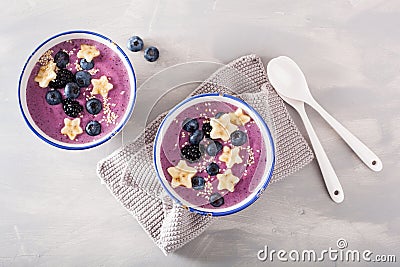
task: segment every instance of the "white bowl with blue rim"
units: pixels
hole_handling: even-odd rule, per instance
[[[158,178],[163,187],[170,197],[178,203],[192,212],[204,215],[215,216],[222,216],[232,214],[242,210],[256,201],[264,191],[268,185],[273,173],[275,161],[275,151],[273,139],[271,132],[265,121],[256,110],[244,101],[236,97],[226,94],[210,93],[193,96],[183,101],[176,106],[168,113],[159,126],[155,139],[153,150],[153,160]],[[260,130],[265,146],[267,158],[265,168],[260,181],[246,198],[234,205],[226,207],[212,208],[207,208],[197,205],[192,204],[177,193],[168,180],[162,166],[160,152],[161,154],[163,138],[170,125],[177,122],[175,120],[178,114],[193,105],[209,101],[216,101],[231,104],[241,109],[254,120]]]
[[[132,114],[136,98],[136,78],[134,69],[128,57],[122,49],[117,44],[107,37],[96,32],[81,30],[72,30],[54,35],[43,42],[34,50],[27,60],[23,68],[19,81],[18,93],[20,110],[26,123],[35,135],[47,143],[56,147],[68,150],[82,150],[92,148],[102,144],[109,140],[122,130]],[[119,123],[115,125],[112,131],[97,140],[87,143],[68,143],[57,140],[49,136],[38,127],[32,118],[27,105],[26,96],[27,83],[32,70],[39,59],[47,50],[60,43],[72,39],[87,39],[96,41],[105,45],[116,53],[123,63],[128,73],[130,88],[130,97],[124,114]]]

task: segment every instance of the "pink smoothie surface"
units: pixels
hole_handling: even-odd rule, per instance
[[[220,170],[220,174],[225,172],[227,167],[225,162],[219,160],[222,150],[215,156],[210,156],[206,153],[203,154],[199,161],[192,163],[186,161],[187,165],[198,169],[196,176],[204,177],[206,181],[210,182],[212,186],[210,191],[206,189],[200,190],[179,186],[173,189],[175,193],[195,207],[199,207],[207,209],[218,209],[230,207],[242,201],[255,191],[260,184],[265,179],[264,174],[266,166],[267,154],[266,156],[265,142],[258,126],[253,119],[244,126],[240,126],[239,130],[246,132],[248,137],[247,142],[241,146],[239,154],[243,161],[241,164],[234,164],[230,171],[241,180],[235,185],[234,193],[227,190],[217,190],[219,181],[216,176],[210,176],[206,171],[207,165],[213,162],[219,165]],[[199,103],[189,107],[182,111],[170,124],[161,140],[160,160],[162,169],[167,180],[170,184],[172,178],[166,170],[170,167],[176,166],[182,158],[180,150],[184,145],[188,143],[189,134],[182,129],[182,124],[185,119],[190,118],[197,118],[201,130],[203,123],[214,117],[216,113],[221,112],[227,113],[236,111],[237,107],[229,103],[217,101],[208,101],[205,103]],[[216,192],[223,196],[224,200],[224,204],[219,207],[215,207],[208,203],[210,194]],[[216,139],[224,146],[233,147],[229,140],[225,142],[220,139]],[[204,138],[200,145],[207,146],[211,139]]]
[[[84,132],[77,136],[74,140],[70,140],[66,135],[61,134],[61,130],[64,126],[64,118],[74,119],[65,114],[61,104],[50,106],[46,101],[45,97],[47,92],[50,88],[41,88],[34,79],[38,72],[41,65],[38,61],[33,68],[27,83],[26,96],[28,109],[31,116],[36,125],[46,134],[56,140],[67,143],[80,144],[92,142],[101,138],[113,131],[120,122],[127,110],[130,96],[130,83],[128,73],[121,58],[111,49],[105,45],[94,40],[82,39],[72,39],[60,43],[49,49],[53,58],[58,51],[62,50],[70,54],[70,63],[65,67],[74,74],[77,72],[75,64],[79,65],[80,59],[76,57],[82,43],[94,46],[100,51],[100,55],[93,59],[94,65],[92,79],[97,79],[105,75],[113,85],[113,89],[109,91],[107,99],[104,99],[100,94],[94,96],[102,102],[103,108],[99,114],[93,115],[86,111],[85,105],[88,98],[92,97],[91,93],[93,86],[90,84],[88,88],[83,87],[77,100],[84,108],[79,117],[81,121],[80,125]],[[90,136],[85,131],[86,124],[92,120],[97,120],[101,125],[102,130],[100,134],[96,136]],[[110,112],[116,115],[114,120],[107,119],[104,106],[107,101]],[[58,89],[65,99],[64,88]]]

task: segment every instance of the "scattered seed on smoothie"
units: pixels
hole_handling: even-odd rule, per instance
[[[92,75],[92,76],[99,72],[100,70],[96,68],[94,68],[87,71]]]

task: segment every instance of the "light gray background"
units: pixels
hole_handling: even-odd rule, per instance
[[[239,1],[217,0],[179,1],[154,0],[138,1],[96,1],[70,0],[63,3],[49,0],[21,0],[0,2],[0,112],[1,116],[0,149],[0,266],[157,266],[218,266],[266,266],[268,262],[259,262],[255,254],[266,245],[273,249],[317,249],[336,248],[336,239],[346,238],[350,249],[369,249],[378,254],[396,254],[400,262],[399,170],[400,130],[400,2],[396,0],[302,1]],[[285,54],[294,58],[304,70],[315,98],[335,117],[379,155],[384,164],[384,171],[375,174],[364,165],[314,111],[308,109],[312,121],[344,188],[346,199],[340,206],[332,202],[327,195],[316,161],[283,182],[274,185],[253,205],[244,211],[222,219],[213,225],[202,235],[174,254],[167,257],[153,244],[133,218],[116,202],[96,176],[96,162],[113,151],[121,145],[121,134],[105,145],[85,152],[68,152],[53,148],[41,141],[29,131],[20,114],[17,101],[17,82],[22,67],[27,57],[42,40],[56,33],[72,29],[89,29],[105,34],[123,46],[131,34],[139,34],[147,44],[159,46],[162,55],[155,64],[144,61],[141,53],[129,54],[137,73],[139,85],[152,74],[174,64],[195,60],[207,60],[225,63],[242,55],[253,53],[260,55],[266,64],[273,57]],[[325,261],[317,266],[344,266],[346,263]],[[304,131],[298,116],[294,113],[293,118]]]

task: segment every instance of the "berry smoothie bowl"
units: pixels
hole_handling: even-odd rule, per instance
[[[53,36],[41,44],[29,57],[23,69],[19,82],[19,102],[23,117],[31,130],[44,141],[56,147],[71,150],[80,150],[95,147],[105,142],[117,134],[127,122],[133,110],[136,96],[136,79],[132,65],[123,50],[115,43],[106,37],[97,33],[85,31],[70,31]]]
[[[241,210],[253,203],[266,188],[272,175],[275,159],[274,145],[270,131],[262,117],[249,105],[242,100],[227,94],[212,93],[194,96],[182,102],[169,112],[160,125],[156,136],[153,154],[154,162],[159,179],[165,189],[174,200],[191,211],[204,215],[219,216],[231,214]]]

